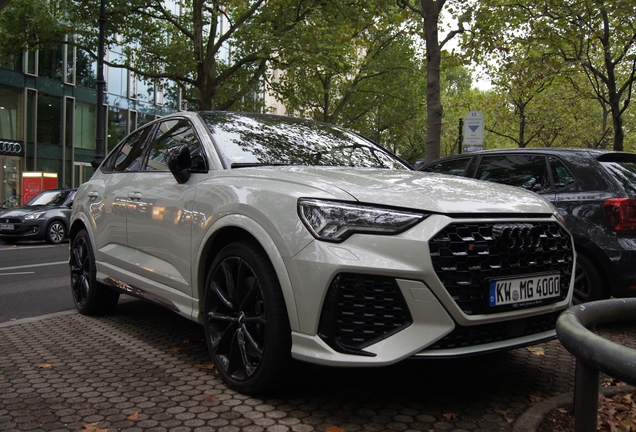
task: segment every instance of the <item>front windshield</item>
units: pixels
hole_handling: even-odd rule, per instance
[[[399,159],[375,144],[347,130],[327,124],[286,117],[263,115],[249,115],[225,112],[208,112],[200,115],[211,132],[218,150],[227,166],[235,168],[264,165],[291,165],[338,166],[395,169],[408,169]]]
[[[58,206],[63,205],[69,195],[73,191],[67,190],[49,190],[41,193],[32,199],[26,204],[29,206]]]

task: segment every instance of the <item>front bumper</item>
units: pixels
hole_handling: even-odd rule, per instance
[[[0,230],[0,240],[6,239],[7,240],[44,240],[47,221],[42,219],[36,219],[34,220],[28,220],[18,223],[14,223],[14,230]]]
[[[485,267],[495,267],[492,256],[483,259],[489,246],[481,244],[468,252],[451,247],[453,257],[480,255],[482,270],[476,270],[469,259],[468,264],[456,263],[457,268],[451,272],[447,261],[442,269],[432,256],[439,252],[431,240],[453,225],[476,224],[480,226],[502,222],[496,219],[475,221],[460,220],[434,215],[407,232],[394,236],[355,235],[342,244],[332,244],[315,241],[297,255],[286,262],[292,281],[301,330],[292,334],[292,355],[298,359],[330,365],[353,366],[390,364],[411,356],[457,356],[506,349],[537,343],[554,337],[555,317],[570,304],[573,280],[574,256],[572,238],[552,219],[533,220],[532,223],[548,224],[560,234],[560,268],[562,274],[570,275],[562,287],[563,296],[556,302],[533,307],[494,311],[481,308],[486,291],[481,273],[486,272]],[[345,293],[339,300],[339,312],[334,315],[329,292],[343,274],[348,275],[363,275],[367,283],[351,281],[355,294]],[[472,285],[461,285],[463,267],[474,273]],[[520,266],[524,275],[538,270],[536,266]],[[449,273],[460,276],[451,279]]]

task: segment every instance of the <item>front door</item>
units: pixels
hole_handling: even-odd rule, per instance
[[[200,155],[201,147],[191,124],[185,119],[171,119],[159,123],[150,145],[146,164],[136,175],[131,187],[127,226],[129,249],[127,259],[130,265],[136,266],[136,273],[155,283],[149,283],[141,288],[150,292],[161,290],[160,296],[169,300],[183,312],[191,311],[192,284],[191,263],[191,247],[192,211],[197,181],[206,177],[194,174],[186,184],[179,184],[169,170],[164,159],[166,150],[174,145],[187,144],[192,155]],[[193,164],[199,163],[199,159],[193,158]]]

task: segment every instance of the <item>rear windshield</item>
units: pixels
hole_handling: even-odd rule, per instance
[[[200,114],[212,134],[218,150],[227,166],[233,168],[267,165],[298,165],[337,166],[398,169],[408,169],[399,159],[381,147],[347,130],[328,124],[274,116],[254,116],[224,112],[211,112]]]
[[[601,163],[623,187],[630,196],[636,196],[636,161],[612,162],[605,162],[601,161]]]

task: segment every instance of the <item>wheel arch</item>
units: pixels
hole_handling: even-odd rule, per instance
[[[223,218],[217,222],[200,246],[197,256],[199,260],[196,264],[194,277],[197,289],[199,322],[203,316],[203,302],[206,277],[214,259],[223,247],[240,240],[252,241],[264,251],[275,270],[285,301],[287,313],[292,331],[298,331],[299,323],[295,299],[285,263],[275,243],[265,230],[252,220],[244,216],[232,215]]]
[[[575,246],[577,257],[581,255],[583,256],[594,265],[600,278],[601,278],[602,288],[604,295],[609,298],[611,294],[611,280],[608,274],[607,269],[610,265],[607,257],[597,245],[588,242],[586,243],[575,242]],[[607,260],[607,263],[603,262]]]

